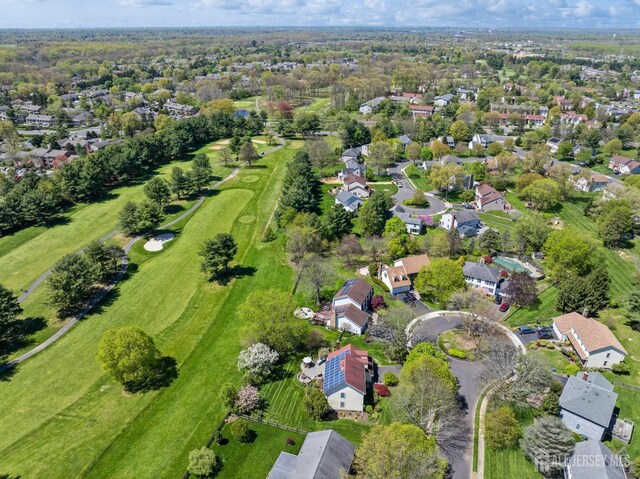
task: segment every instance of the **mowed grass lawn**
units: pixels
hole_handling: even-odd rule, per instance
[[[484,479],[503,479],[507,478],[528,479],[543,479],[542,475],[536,471],[532,462],[528,460],[520,449],[500,450],[494,450],[486,447],[485,452],[485,458]]]
[[[186,466],[189,451],[202,446],[225,412],[217,396],[223,382],[241,380],[235,364],[244,329],[237,316],[237,310],[251,291],[271,288],[290,289],[294,275],[287,265],[280,242],[261,243],[260,239],[276,202],[285,165],[294,152],[288,148],[260,160],[261,168],[244,169],[188,219],[168,250],[153,256],[142,252],[140,244],[132,252],[132,276],[118,286],[110,301],[76,326],[56,344],[18,367],[7,381],[0,384],[0,400],[4,413],[0,426],[0,454],[3,471],[26,478],[53,477],[131,478],[180,477]],[[100,338],[108,329],[134,324],[152,335],[162,353],[177,358],[179,376],[169,388],[145,394],[127,395],[103,374],[95,358]],[[255,269],[253,274],[236,279],[226,286],[210,283],[200,271],[197,250],[204,240],[220,232],[231,232],[239,244],[238,263]]]
[[[227,444],[220,446],[215,443],[211,447],[223,464],[222,468],[215,479],[233,479],[241,477],[250,478],[265,478],[282,450],[291,454],[298,454],[304,440],[304,435],[252,421],[247,421],[248,426],[255,434],[255,438],[252,442],[243,444],[238,442],[229,432],[229,426],[225,425],[222,431],[222,437],[229,440]],[[293,439],[294,443],[291,447],[287,443],[288,438]]]
[[[340,419],[332,421],[315,421],[309,418],[303,405],[305,390],[296,377],[300,370],[301,357],[297,360],[293,359],[284,366],[281,372],[282,378],[262,386],[261,394],[266,400],[268,407],[265,415],[265,419],[309,431],[332,429],[338,432],[346,438],[356,443],[360,442],[361,435],[369,429],[370,425],[349,419]]]
[[[144,184],[151,176],[132,184],[112,190],[104,200],[93,203],[76,205],[61,216],[62,220],[57,224],[48,228],[39,226],[25,229],[14,234],[0,238],[0,283],[16,292],[25,289],[43,273],[49,269],[64,255],[78,250],[92,241],[100,238],[118,228],[118,215],[124,204],[129,201],[139,201],[144,199]],[[227,167],[216,164],[218,153],[206,146],[199,150],[211,157],[216,178],[226,176],[234,165]],[[190,159],[173,162],[157,169],[155,174],[169,179],[172,167],[177,166],[188,169],[191,163]],[[185,202],[177,202],[174,207],[179,213]]]

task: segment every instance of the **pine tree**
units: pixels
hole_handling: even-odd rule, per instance
[[[572,434],[565,426],[560,418],[548,415],[538,419],[531,425],[526,428],[521,443],[521,447],[524,452],[533,462],[537,469],[547,477],[554,477],[562,473],[566,457],[573,450],[574,442]]]

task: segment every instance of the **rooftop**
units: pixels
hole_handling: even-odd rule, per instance
[[[607,326],[591,318],[587,318],[576,312],[572,312],[555,318],[554,322],[560,333],[565,334],[569,332],[573,329],[583,342],[589,353],[610,347],[615,349],[626,355],[626,351],[619,341],[612,333]]]
[[[611,420],[617,398],[617,394],[607,387],[602,387],[595,382],[591,382],[584,379],[583,373],[579,372],[576,376],[571,376],[566,384],[559,400],[559,404],[561,408],[586,419],[605,428],[610,425]],[[603,377],[598,383],[607,386],[601,381],[607,381]]]

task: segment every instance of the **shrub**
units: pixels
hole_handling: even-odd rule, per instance
[[[369,276],[374,277],[377,275],[378,271],[378,264],[374,262],[375,263],[370,263],[368,267]]]
[[[387,306],[386,302],[383,296],[379,295],[377,295],[372,298],[371,303],[371,308],[375,311],[386,308]]]
[[[218,460],[214,452],[206,447],[190,451],[189,457],[188,472],[196,476],[204,477],[213,475],[217,468]]]
[[[304,407],[312,420],[322,420],[329,410],[329,405],[325,396],[321,390],[315,387],[309,387],[303,400]]]
[[[466,352],[452,348],[451,347],[448,351],[448,354],[451,356],[462,359],[466,359],[468,357],[467,356]]]
[[[365,405],[365,412],[370,415],[371,414],[372,414],[374,410],[372,406],[371,405],[367,405],[366,407]]]
[[[385,292],[389,292],[389,289],[386,284],[376,277],[374,276],[370,278],[376,285],[380,286],[381,289]]]
[[[292,446],[295,445],[295,441],[290,437],[287,437],[287,438],[286,442],[288,446]]]
[[[534,343],[530,343],[529,346],[530,349],[533,350],[537,350],[538,348],[538,346]]]
[[[230,428],[230,432],[233,437],[237,440],[242,443],[246,443],[250,441],[252,435],[249,427],[245,420],[239,419],[231,423]]]
[[[629,365],[623,362],[612,365],[612,371],[616,374],[623,375],[627,375],[631,372],[630,371]]]
[[[398,385],[399,381],[398,377],[393,373],[393,372],[389,371],[384,374],[383,379],[384,384],[389,387],[393,387]]]
[[[555,345],[552,343],[547,343],[546,346],[546,348],[551,350],[555,349]]]
[[[390,396],[390,392],[389,388],[385,385],[384,384],[376,383],[375,385],[374,383],[374,388],[377,394],[381,397],[386,397]]]
[[[377,420],[379,417],[379,413],[377,412],[375,412],[371,414],[370,417],[373,420]]]
[[[485,420],[486,437],[489,447],[496,449],[503,449],[512,448],[516,446],[522,433],[522,429],[512,409],[507,406],[503,406],[487,413]]]
[[[269,227],[265,231],[262,238],[262,242],[268,243],[274,241],[277,237],[277,235],[273,228]]]
[[[566,375],[571,376],[577,374],[580,370],[581,369],[578,365],[574,364],[569,364],[564,368],[564,372]]]
[[[260,400],[259,393],[258,389],[254,386],[250,385],[246,385],[241,388],[238,392],[235,403],[235,406],[238,411],[242,413],[247,414],[253,411],[259,404]]]

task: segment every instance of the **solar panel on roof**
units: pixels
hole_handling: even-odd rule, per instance
[[[343,368],[341,368],[341,363],[344,359],[347,353],[345,351],[336,356],[332,357],[325,365],[325,374],[323,382],[323,389],[325,392],[330,390],[336,386],[345,383],[345,373]]]

